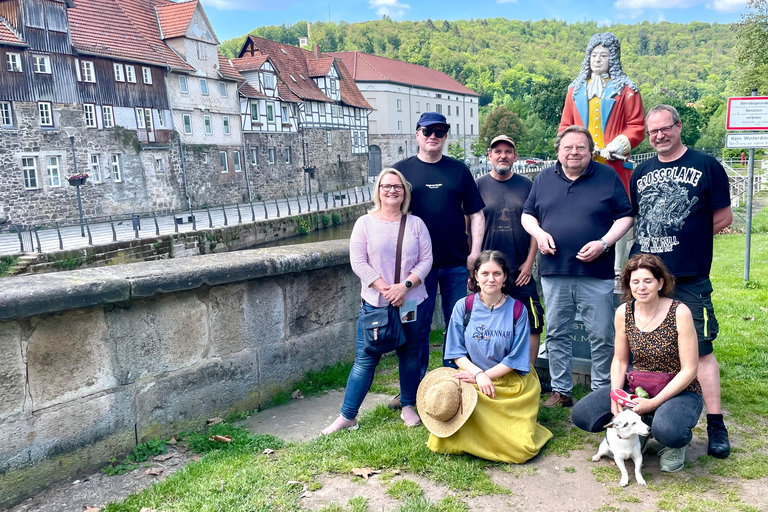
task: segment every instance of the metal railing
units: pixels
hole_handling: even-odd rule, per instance
[[[7,224],[0,227],[0,255],[68,250],[109,243],[180,233],[191,233],[201,229],[233,225],[306,213],[329,210],[372,200],[372,192],[370,186],[289,198],[285,196],[281,199],[268,199],[263,201],[212,206],[177,211],[167,210],[84,218],[85,236],[81,236],[78,219],[63,224],[58,222],[32,225]]]
[[[731,208],[737,208],[741,205],[742,201],[746,202],[746,197],[749,181],[747,168],[741,164],[740,159],[725,159],[721,161],[729,177],[731,204]],[[763,190],[768,190],[768,170],[762,170],[762,161],[756,161],[753,176],[753,192],[756,193]]]

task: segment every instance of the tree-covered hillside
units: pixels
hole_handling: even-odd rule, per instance
[[[568,84],[577,75],[582,63],[587,42],[595,32],[613,31],[622,42],[622,62],[625,72],[638,84],[646,106],[662,102],[670,102],[680,107],[693,102],[699,107],[686,113],[691,130],[687,135],[687,143],[694,145],[705,130],[708,120],[721,107],[727,95],[749,93],[737,90],[735,79],[737,66],[735,25],[712,24],[696,22],[686,24],[645,22],[631,25],[598,26],[595,22],[568,23],[556,20],[522,21],[494,18],[452,22],[427,20],[396,22],[386,18],[380,20],[357,23],[316,22],[310,25],[311,44],[318,44],[322,52],[356,50],[423,65],[446,73],[480,94],[483,115],[502,105],[517,113],[525,128],[521,151],[532,154],[547,153],[556,129]],[[302,21],[293,25],[258,27],[251,34],[294,45],[307,34],[307,23]],[[235,57],[245,36],[221,43],[222,53]]]

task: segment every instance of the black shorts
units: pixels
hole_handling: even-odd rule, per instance
[[[713,353],[713,340],[718,336],[719,328],[715,314],[711,296],[713,290],[711,282],[708,276],[687,276],[676,278],[676,285],[671,297],[685,304],[691,311],[698,339],[700,356]]]
[[[515,286],[515,280],[519,274],[519,271],[515,271],[507,280],[506,293],[516,300],[521,301],[527,309],[531,334],[539,334],[543,331],[544,323],[544,313],[537,290],[535,281],[532,277],[528,284],[523,286]]]

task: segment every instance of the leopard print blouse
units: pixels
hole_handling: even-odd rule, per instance
[[[625,326],[626,334],[633,360],[633,369],[638,371],[661,372],[676,374],[680,372],[681,368],[678,344],[678,335],[676,321],[676,310],[680,302],[673,300],[668,312],[661,324],[654,330],[647,332],[640,331],[635,323],[634,313],[635,301],[633,300],[627,303],[625,310]],[[696,378],[684,390],[701,394],[701,386]]]

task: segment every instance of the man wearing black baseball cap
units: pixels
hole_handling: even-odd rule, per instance
[[[437,291],[439,284],[444,319],[447,327],[455,303],[466,296],[469,272],[480,252],[484,229],[483,202],[471,173],[464,163],[442,154],[450,127],[444,115],[434,112],[424,112],[419,119],[415,133],[419,148],[417,155],[398,162],[393,166],[401,172],[412,185],[411,212],[425,222],[431,237],[433,252],[433,267],[425,281],[428,297],[419,307],[417,314],[422,326],[420,357],[421,376],[425,376],[429,359],[429,339]],[[466,230],[465,214],[470,217],[472,244],[470,248]]]

